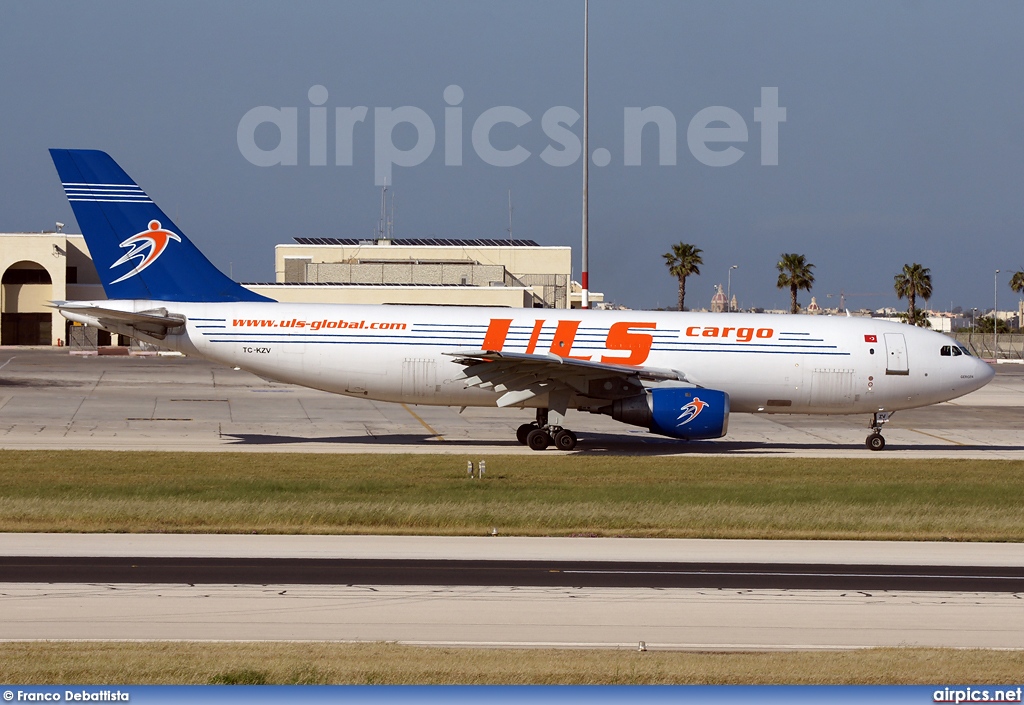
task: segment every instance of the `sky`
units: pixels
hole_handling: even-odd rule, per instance
[[[574,248],[574,279],[580,268],[582,161],[572,152],[582,132],[583,86],[583,0],[351,0],[347,2],[6,2],[0,11],[0,232],[52,230],[57,220],[78,231],[47,152],[50,147],[101,149],[110,153],[217,266],[242,281],[273,281],[273,246],[298,236],[372,237],[379,217],[381,176],[389,170],[395,201],[394,237],[508,238],[508,197],[511,190],[514,237]],[[785,308],[789,292],[777,290],[775,264],[783,252],[803,253],[815,266],[813,294],[822,306],[835,306],[844,291],[848,308],[899,306],[892,280],[905,263],[919,262],[932,271],[934,309],[991,307],[997,280],[1000,308],[1017,307],[1008,273],[1024,268],[1024,41],[1024,3],[1013,1],[745,2],[726,0],[590,0],[590,147],[594,160],[590,169],[590,288],[629,308],[674,307],[677,287],[660,257],[677,241],[703,249],[701,275],[687,282],[687,305],[705,307],[733,264],[731,290],[743,307]],[[772,123],[763,90],[774,89],[786,119]],[[636,109],[664,120],[638,128]]]

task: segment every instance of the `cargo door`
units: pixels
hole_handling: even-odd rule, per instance
[[[402,396],[406,398],[415,397],[426,397],[432,395],[437,391],[436,378],[436,362],[431,359],[416,359],[408,358],[403,361]]]
[[[887,354],[887,360],[886,375],[908,375],[909,371],[905,338],[904,334],[889,333],[885,333],[884,337]]]
[[[810,406],[821,408],[840,408],[852,406],[854,402],[854,369],[814,369],[811,379]]]

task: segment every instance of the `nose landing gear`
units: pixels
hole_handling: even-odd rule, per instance
[[[867,438],[865,444],[868,449],[875,451],[879,451],[885,448],[885,440],[881,433],[882,426],[890,420],[893,412],[877,412],[873,414],[870,426],[872,432]]]
[[[537,421],[519,426],[516,433],[517,439],[521,444],[529,446],[533,450],[543,450],[553,444],[558,450],[569,451],[574,449],[577,443],[577,437],[572,431],[557,424],[549,424],[549,409],[537,409]]]

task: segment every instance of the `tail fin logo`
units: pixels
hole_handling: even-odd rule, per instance
[[[677,427],[685,425],[695,419],[705,408],[709,406],[709,403],[702,401],[697,396],[692,401],[682,406],[680,415],[677,418]]]
[[[181,242],[180,236],[168,230],[163,229],[161,223],[155,219],[149,222],[148,229],[132,236],[120,243],[120,247],[131,249],[110,266],[110,270],[134,260],[140,260],[133,269],[112,282],[114,284],[121,282],[140,273],[157,260],[165,250],[171,240]]]

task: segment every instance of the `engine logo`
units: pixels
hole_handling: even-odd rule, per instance
[[[701,400],[697,397],[694,397],[693,400],[682,406],[680,415],[677,418],[677,427],[685,425],[695,419],[709,404]]]

